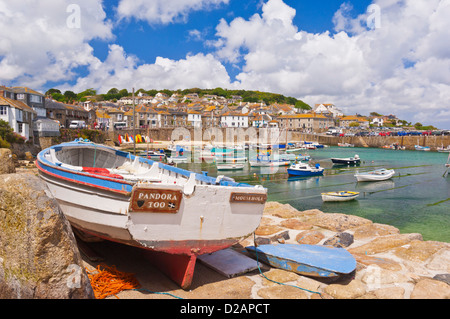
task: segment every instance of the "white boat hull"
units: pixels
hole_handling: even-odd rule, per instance
[[[395,174],[395,170],[386,170],[384,171],[374,171],[372,172],[355,174],[355,176],[358,182],[375,181],[382,181],[390,179]]]
[[[244,169],[245,165],[246,164],[240,163],[235,163],[233,164],[216,164],[217,168],[217,170],[239,170]]]
[[[162,260],[160,268],[168,270],[170,276],[185,289],[190,287],[196,256],[226,248],[251,235],[260,224],[268,191],[262,187],[237,183],[223,176],[213,178],[137,157],[99,145],[89,144],[87,146],[69,143],[47,149],[38,154],[37,167],[42,178],[59,204],[61,209],[73,227],[97,237],[138,247],[158,254],[158,260]],[[110,167],[120,167],[105,173],[107,169],[100,166],[103,162],[116,163]],[[122,172],[125,168],[137,170],[132,176]],[[83,148],[83,152],[77,153],[77,148]],[[60,158],[56,158],[56,152],[60,152]]]
[[[350,201],[356,199],[359,195],[360,194],[355,192],[355,193],[350,195],[348,194],[341,194],[346,192],[336,192],[332,193],[323,193],[321,194],[323,202],[339,202]]]

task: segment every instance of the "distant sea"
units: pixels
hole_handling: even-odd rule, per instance
[[[324,212],[354,215],[369,219],[376,223],[386,224],[397,227],[403,233],[421,233],[424,239],[445,242],[450,242],[450,176],[443,178],[448,153],[364,148],[327,147],[322,149],[301,151],[310,155],[312,164],[319,163],[326,168],[324,176],[303,178],[287,176],[287,167],[269,168],[256,168],[248,166],[244,170],[216,172],[215,163],[195,163],[181,164],[177,166],[197,171],[207,171],[209,176],[226,175],[232,177],[237,181],[252,184],[260,184],[268,189],[268,200],[289,204],[300,211],[312,209],[318,209]],[[393,168],[396,173],[392,180],[377,182],[357,182],[354,173],[373,170],[378,168]],[[360,195],[357,200],[349,202],[323,202],[320,193],[339,190],[358,191]],[[348,157],[359,154],[362,162],[360,166],[334,166],[331,161],[331,157]]]

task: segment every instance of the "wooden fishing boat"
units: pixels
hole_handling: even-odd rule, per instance
[[[141,248],[152,255],[151,260],[184,289],[190,286],[197,256],[226,248],[251,234],[259,226],[267,196],[267,190],[261,186],[253,186],[237,182],[224,176],[212,177],[182,169],[140,157],[102,145],[80,139],[72,142],[49,147],[38,154],[36,164],[40,174],[59,204],[61,209],[73,227],[89,235]]]
[[[337,201],[341,202],[344,201],[348,201],[356,199],[359,195],[359,192],[343,191],[339,191],[337,192],[333,192],[321,193],[322,199],[325,202]]]
[[[318,245],[294,244],[280,244],[278,245],[258,245],[257,247],[251,246],[246,247],[246,250],[259,261],[274,267],[294,272],[306,276],[331,278],[349,274],[356,269],[356,260],[348,251],[342,248],[337,248]]]
[[[331,159],[334,164],[345,165],[353,165],[360,164],[360,157],[357,155],[353,156],[355,157],[341,158],[331,158]]]
[[[354,175],[356,178],[358,182],[373,181],[382,181],[390,179],[395,173],[394,169],[390,169],[390,170],[383,168],[368,172],[364,172],[358,173]]]
[[[315,168],[306,163],[298,162],[300,163],[295,163],[290,166],[287,170],[288,174],[291,176],[314,176],[323,175],[324,169],[323,167],[320,167],[320,164],[316,164]]]

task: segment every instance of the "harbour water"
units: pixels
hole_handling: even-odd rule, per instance
[[[329,147],[321,149],[301,151],[310,155],[312,164],[320,163],[326,169],[324,175],[317,177],[288,177],[287,167],[259,168],[247,166],[242,170],[218,172],[214,163],[196,163],[178,164],[180,168],[185,168],[198,172],[207,171],[210,176],[227,175],[238,181],[253,184],[261,184],[268,189],[268,200],[289,204],[299,210],[318,209],[324,212],[354,215],[366,218],[376,223],[387,224],[397,227],[402,233],[421,233],[424,239],[445,242],[450,242],[450,176],[443,177],[448,153],[391,150],[371,148],[354,148]],[[370,171],[379,168],[393,168],[397,174],[390,180],[377,182],[356,182],[355,172]],[[321,193],[341,190],[361,192],[358,199],[350,202],[322,202]],[[336,166],[331,163],[331,157],[350,157],[356,154],[360,156],[361,164],[357,166]]]

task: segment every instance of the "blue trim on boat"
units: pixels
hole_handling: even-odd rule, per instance
[[[111,150],[115,152],[115,155],[123,157],[133,161],[138,157],[139,161],[151,165],[156,161],[133,155],[133,154],[102,145],[96,144],[92,142],[83,140],[80,141],[76,140],[73,142],[63,143],[58,145],[52,146],[40,152],[37,157],[39,161],[43,164],[50,173],[62,176],[62,177],[90,184],[117,190],[124,191],[123,187],[125,186],[126,190],[131,192],[132,187],[131,183],[117,179],[117,181],[111,181],[112,178],[103,179],[102,177],[97,175],[88,173],[73,171],[59,167],[58,163],[53,163],[44,158],[43,154],[53,148],[57,153],[66,147],[77,147],[90,146],[100,149]],[[169,165],[159,162],[159,167],[188,178],[194,173],[197,180],[209,184],[216,185],[216,178]],[[245,183],[239,183],[227,180],[221,180],[218,185],[222,186],[241,187],[255,187]]]

